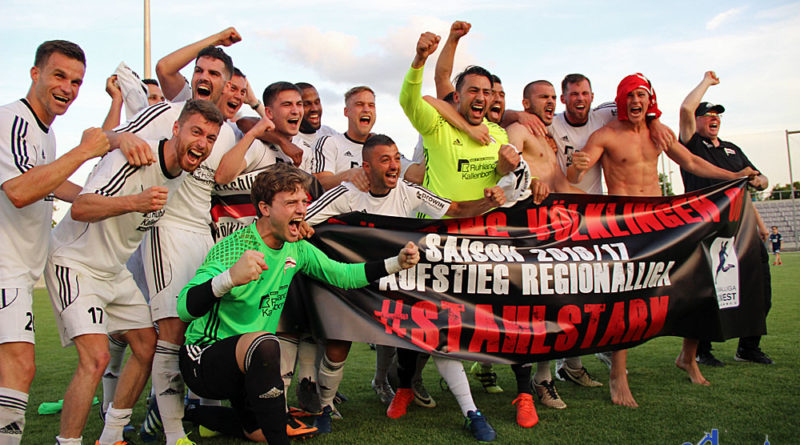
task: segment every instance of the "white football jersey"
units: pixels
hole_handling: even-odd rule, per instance
[[[209,233],[211,220],[209,211],[211,206],[210,195],[215,184],[214,177],[220,162],[225,153],[235,145],[235,136],[229,125],[223,124],[210,155],[185,181],[177,192],[169,210],[158,223],[159,227],[167,225],[181,228],[188,231],[205,234]],[[163,102],[149,107],[141,112],[130,122],[122,125],[114,130],[118,132],[129,131],[144,139],[154,139],[171,138],[173,126],[184,106],[184,102],[178,103]]]
[[[50,253],[54,263],[80,267],[101,279],[111,278],[125,268],[125,263],[137,248],[145,234],[165,213],[165,208],[144,214],[139,212],[130,212],[92,223],[75,221],[69,212],[52,232]],[[159,142],[149,141],[155,157],[158,161],[148,166],[136,167],[129,165],[123,154],[118,150],[107,153],[95,167],[80,194],[97,194],[109,197],[117,197],[134,195],[154,186],[168,187],[168,206],[175,200],[177,190],[187,175],[172,176],[165,170],[163,153],[165,140]]]
[[[572,163],[572,153],[583,148],[593,132],[601,128],[611,121],[616,118],[616,106],[612,103],[604,103],[589,112],[587,122],[579,126],[572,125],[565,119],[565,112],[560,113],[553,119],[553,123],[548,128],[558,148],[556,153],[559,166],[566,175],[566,170]],[[602,180],[602,170],[599,162],[585,173],[583,178],[576,186],[587,193],[599,195],[603,193]]]
[[[303,158],[299,168],[308,173],[312,173],[312,160],[314,156],[314,148],[317,140],[323,136],[332,136],[340,134],[330,127],[323,125],[314,133],[306,133],[300,132],[292,138],[292,142],[297,146],[303,150]]]
[[[13,205],[4,191],[0,191],[0,216],[2,223],[0,230],[0,242],[4,247],[4,251],[0,258],[0,288],[31,288],[39,278],[44,268],[52,220],[53,204],[53,194],[49,195],[45,198],[19,209]],[[44,165],[53,161],[56,153],[56,144],[54,132],[40,121],[24,98],[4,106],[0,107],[0,184],[21,175],[34,167]]]
[[[395,188],[390,190],[388,194],[380,196],[358,190],[352,183],[346,182],[326,192],[308,208],[306,219],[309,224],[313,225],[321,223],[333,216],[355,211],[379,215],[402,217],[418,217],[418,213],[423,213],[437,220],[445,215],[451,204],[450,200],[440,197],[423,187],[400,179]]]
[[[361,166],[361,151],[363,147],[363,143],[354,141],[346,136],[346,134],[337,134],[332,136],[323,136],[318,139],[315,145],[315,151],[311,167],[313,173],[319,173],[325,171],[335,174],[343,172],[352,168]]]

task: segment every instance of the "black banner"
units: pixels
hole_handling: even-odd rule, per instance
[[[414,348],[462,359],[507,362],[528,362],[632,347],[660,335],[719,340],[765,333],[762,277],[759,264],[760,244],[745,179],[684,195],[668,197],[636,197],[553,194],[538,207],[529,200],[473,218],[446,220],[420,220],[353,213],[336,217],[319,226],[312,241],[334,259],[355,263],[394,256],[409,239],[420,247],[420,264],[359,290],[344,291],[308,279],[304,281],[303,301],[286,302],[289,320],[294,305],[311,317],[311,329],[315,336]]]

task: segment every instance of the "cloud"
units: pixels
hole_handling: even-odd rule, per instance
[[[712,18],[709,22],[706,23],[706,30],[714,30],[726,21],[739,14],[747,8],[745,7],[740,7],[738,8],[733,8],[718,14]]]
[[[309,69],[327,81],[347,87],[359,84],[369,85],[379,93],[398,94],[403,74],[407,71],[414,54],[414,46],[420,34],[429,30],[439,33],[445,39],[450,23],[431,17],[412,17],[406,26],[387,29],[383,35],[379,35],[367,41],[361,40],[353,34],[337,31],[324,31],[314,26],[307,26],[259,31],[260,37],[270,41],[270,49],[278,53],[290,63]],[[465,43],[459,46],[454,65],[456,69],[475,60],[469,50],[470,45],[465,38]],[[432,68],[439,53],[435,53],[429,60],[425,86],[432,86]]]

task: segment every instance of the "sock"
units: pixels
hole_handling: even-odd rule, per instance
[[[279,342],[280,352],[280,374],[283,381],[284,391],[288,391],[294,374],[295,365],[298,349],[298,341],[296,338],[282,337],[277,337]],[[285,407],[287,412],[289,407]]]
[[[578,370],[582,368],[583,367],[581,358],[579,357],[571,357],[565,359],[565,365],[569,368],[573,370]]]
[[[21,440],[25,422],[25,413],[28,401],[29,394],[4,387],[0,389],[0,443],[11,445],[19,444]]]
[[[462,364],[460,361],[438,357],[434,357],[433,360],[440,374],[444,379],[460,407],[464,416],[467,417],[467,412],[477,410],[477,408],[472,397],[468,380]]]
[[[103,389],[103,403],[102,407],[104,413],[106,411],[113,400],[127,345],[124,341],[108,336],[110,359],[102,379]]]
[[[254,413],[267,442],[272,445],[289,445],[286,428],[287,421],[285,407],[285,395],[281,373],[281,360],[282,349],[276,336],[269,334],[263,334],[255,339],[248,348],[245,358],[244,366],[245,374],[245,391],[247,403]]]
[[[197,425],[201,425],[213,431],[218,432],[224,435],[242,439],[246,438],[239,416],[233,408],[221,406],[211,406],[199,405],[201,406],[187,408],[184,419]]]
[[[419,353],[416,351],[403,348],[397,348],[398,366],[398,388],[411,388],[411,387]]]
[[[528,394],[532,394],[530,385],[531,375],[531,363],[525,364],[515,364],[510,366],[515,376],[517,388],[517,393],[519,394],[523,393]]]
[[[318,379],[318,385],[321,407],[329,406],[333,407],[333,401],[340,383],[343,378],[343,367],[346,361],[338,362],[332,362],[327,356],[323,356],[320,365]]]
[[[316,372],[317,354],[317,344],[310,339],[301,341],[298,343],[296,356],[297,366],[296,373],[298,382],[305,378],[312,382],[317,382]]]
[[[552,376],[550,368],[550,361],[537,362],[537,370],[534,376],[534,381],[536,384],[540,384],[544,381],[552,381]]]
[[[59,436],[56,436],[57,445],[82,445],[82,437],[76,438],[63,438]]]
[[[388,381],[388,372],[396,352],[396,348],[382,345],[376,345],[376,366],[374,378],[374,381],[378,384]]]
[[[221,400],[203,398],[196,394],[190,389],[187,388],[187,399],[192,400],[199,400],[201,406],[221,406]]]
[[[123,440],[123,429],[126,424],[130,422],[132,412],[132,408],[122,409],[118,409],[114,408],[112,403],[109,408],[106,414],[105,424],[99,440],[99,445],[112,445]]]
[[[418,354],[416,366],[414,375],[411,382],[422,382],[422,372],[431,355],[423,353]]]
[[[184,408],[183,398],[184,390],[184,382],[179,367],[179,360],[178,353],[181,346],[158,339],[152,366],[152,385],[156,393],[156,398],[164,429],[167,445],[174,445],[177,440],[186,436],[182,423]]]

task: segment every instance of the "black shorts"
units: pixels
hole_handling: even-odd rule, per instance
[[[181,346],[179,353],[179,364],[185,383],[193,392],[202,397],[219,400],[230,400],[232,408],[236,411],[246,432],[251,433],[260,428],[254,412],[248,408],[246,401],[245,386],[245,376],[240,370],[237,364],[235,355],[236,345],[241,335],[237,335],[219,341],[209,346],[185,345]]]

